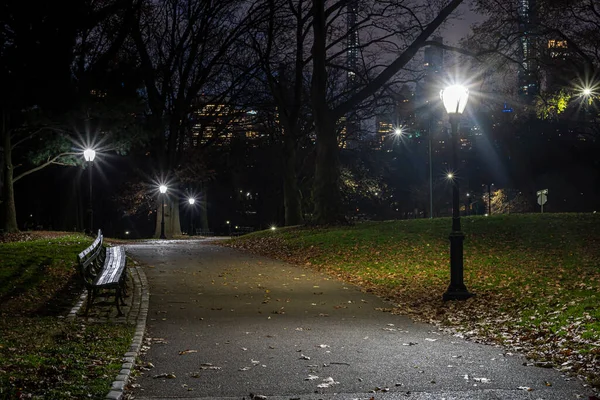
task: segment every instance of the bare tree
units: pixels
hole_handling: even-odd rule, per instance
[[[218,104],[230,100],[236,91],[245,83],[252,68],[236,46],[253,12],[253,2],[238,0],[208,1],[196,0],[169,0],[159,3],[143,0],[139,0],[137,16],[132,32],[132,38],[138,53],[148,104],[148,118],[154,130],[154,154],[158,167],[154,178],[174,179],[180,166],[180,162],[190,131],[189,117],[201,93],[212,102]],[[165,216],[165,230],[167,236],[180,234],[179,211],[179,200],[170,195]],[[160,232],[160,222],[157,218],[156,233]],[[178,185],[174,180],[171,187]]]
[[[102,70],[120,48],[128,32],[127,24],[122,25],[116,22],[127,22],[129,0],[116,0],[99,3],[89,3],[65,1],[58,6],[13,2],[6,2],[1,6],[0,53],[2,97],[0,135],[4,154],[2,166],[2,191],[3,229],[8,232],[18,232],[13,184],[22,178],[51,165],[74,165],[78,163],[72,148],[73,126],[69,124],[69,113],[74,98],[79,98],[90,89],[82,83],[91,77],[92,70]],[[110,19],[113,25],[109,37],[104,37],[103,45],[94,49],[92,57],[88,57],[87,34],[109,24]],[[74,19],[69,17],[70,12],[77,12],[78,18]],[[19,155],[13,152],[25,149],[24,144],[28,144],[28,151],[21,151]],[[17,165],[13,165],[14,157],[22,157]],[[31,14],[31,7],[36,8],[36,13]]]
[[[395,81],[402,82],[416,77],[406,68],[421,48],[429,44],[427,40],[448,18],[463,0],[456,0],[443,5],[407,0],[368,1],[342,0],[333,1],[315,0],[265,0],[263,10],[268,16],[267,21],[254,37],[253,46],[260,59],[270,90],[281,113],[287,161],[285,185],[287,193],[296,193],[294,174],[290,166],[294,164],[293,143],[304,135],[298,131],[300,119],[309,117],[316,133],[316,162],[312,198],[315,205],[314,222],[321,224],[339,223],[345,221],[340,182],[340,163],[338,155],[343,132],[350,136],[359,130],[360,119],[372,113],[373,108],[381,105],[381,91]],[[287,202],[292,196],[286,195],[286,206],[296,209],[293,202]],[[304,111],[307,104],[311,108],[308,114]],[[348,62],[348,53],[352,53],[352,62]]]
[[[329,78],[334,70],[348,69],[344,62],[347,48],[341,46],[348,33],[342,27],[340,18],[346,5],[359,2],[341,1],[332,4],[323,0],[313,0],[313,29],[311,99],[317,137],[317,153],[313,194],[315,202],[315,221],[320,224],[340,223],[346,221],[342,211],[339,181],[340,175],[336,123],[339,119],[358,108],[404,68],[408,65],[422,47],[428,44],[428,39],[450,16],[455,9],[461,4],[463,0],[453,0],[439,8],[418,2],[396,0],[368,3],[355,10],[360,17],[354,28],[358,30],[362,43],[357,50],[365,55],[359,68],[347,72],[354,74],[356,84],[346,86],[345,90],[331,98],[328,88]],[[382,51],[386,52],[385,57],[381,57]]]

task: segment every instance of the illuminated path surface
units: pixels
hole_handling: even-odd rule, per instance
[[[500,348],[472,343],[438,330],[435,326],[413,322],[407,318],[375,310],[390,305],[371,294],[360,292],[357,288],[308,270],[198,240],[194,241],[161,241],[126,246],[130,256],[142,263],[149,282],[151,295],[146,336],[154,340],[141,362],[151,362],[155,367],[137,379],[138,385],[133,394],[136,399],[234,399],[251,398],[250,393],[273,399],[472,399],[566,399],[587,398],[591,393],[576,379],[566,380],[558,371],[522,365],[526,360],[520,356],[508,355]],[[320,387],[328,377],[337,382],[327,387]],[[164,374],[174,374],[174,378],[154,378]],[[377,388],[389,388],[388,392],[370,392]],[[532,392],[518,387],[530,387]]]

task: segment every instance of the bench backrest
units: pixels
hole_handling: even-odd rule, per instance
[[[91,285],[94,279],[104,264],[106,252],[103,246],[103,236],[101,231],[99,228],[97,237],[91,245],[80,253],[77,257],[80,273],[86,285]]]

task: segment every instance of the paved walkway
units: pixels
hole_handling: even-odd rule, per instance
[[[146,340],[151,346],[141,359],[142,371],[130,396],[137,399],[263,399],[350,399],[568,399],[586,398],[593,393],[576,379],[567,378],[555,370],[526,366],[524,357],[505,352],[502,348],[473,343],[444,332],[431,325],[413,322],[408,318],[378,311],[390,305],[376,297],[324,275],[276,261],[218,246],[208,241],[157,241],[127,246],[128,254],[140,262],[148,279],[151,294],[147,321]]]

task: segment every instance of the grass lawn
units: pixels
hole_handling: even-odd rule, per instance
[[[391,300],[394,305],[385,311],[410,315],[416,319],[449,326],[476,340],[499,343],[525,353],[535,363],[546,366],[551,364],[564,371],[584,375],[597,388],[600,383],[600,214],[515,214],[484,217],[462,217],[463,230],[466,236],[464,246],[465,285],[477,296],[462,302],[442,302],[441,297],[449,282],[449,234],[451,226],[450,218],[359,223],[349,227],[314,228],[304,227],[269,230],[250,234],[230,241],[229,245],[327,272]]]
[[[69,322],[62,318],[68,311],[82,290],[76,270],[76,255],[91,243],[91,239],[83,235],[52,232],[34,232],[17,235],[11,241],[0,243],[0,399],[25,398],[71,399],[92,398],[102,398],[108,393],[112,381],[120,370],[122,356],[128,349],[134,329],[130,326],[107,324],[86,324],[79,321]]]

